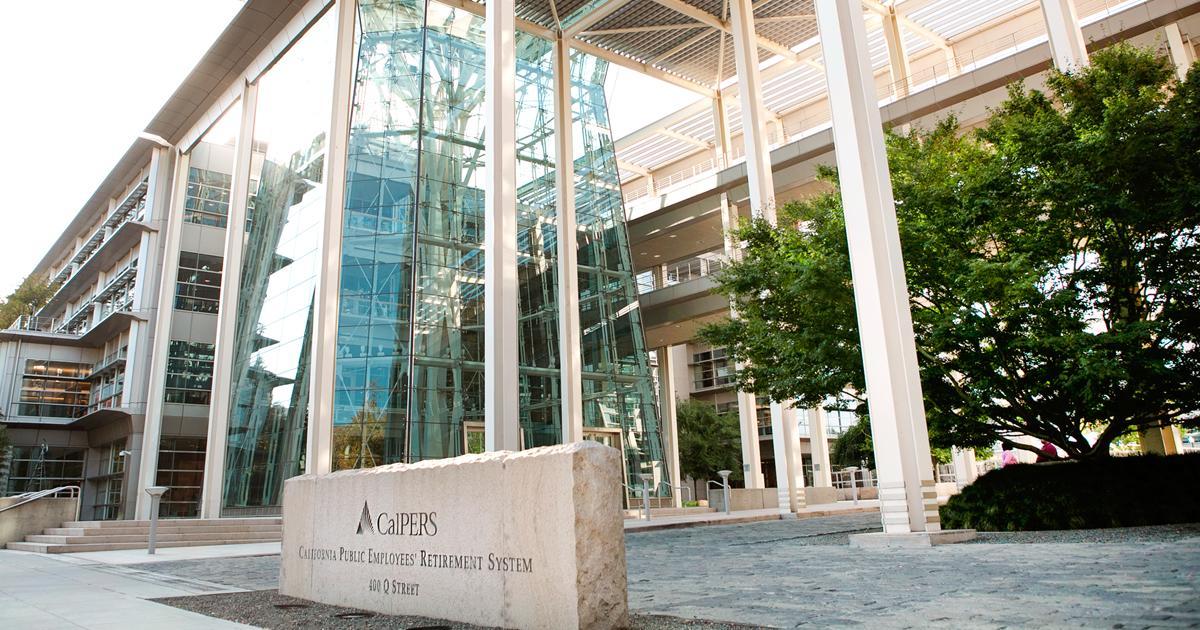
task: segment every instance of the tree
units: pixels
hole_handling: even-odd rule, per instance
[[[866,417],[861,417],[857,423],[849,428],[833,442],[831,453],[831,465],[843,467],[861,467],[874,468],[874,455],[869,422]]]
[[[1073,73],[1050,73],[1048,95],[1016,84],[982,130],[962,133],[953,118],[928,131],[887,135],[888,151],[931,440],[935,446],[983,446],[998,439],[1018,448],[1035,449],[1010,439],[1019,434],[1051,441],[1071,458],[1106,456],[1113,440],[1135,429],[1177,423],[1200,409],[1200,169],[1200,71],[1177,83],[1167,61],[1121,44],[1093,55],[1091,67]],[[862,399],[866,397],[841,204],[833,171],[820,171],[834,191],[780,209],[780,228],[757,221],[740,225],[735,236],[745,243],[743,259],[721,273],[719,290],[738,301],[739,319],[710,325],[701,334],[750,366],[739,375],[739,386],[806,406],[822,405],[837,393]],[[1090,442],[1084,431],[1098,432]]]
[[[11,443],[7,431],[7,426],[0,424],[0,467],[4,464],[8,457],[8,449]]]
[[[29,275],[21,283],[0,305],[0,328],[7,328],[15,322],[20,316],[31,316],[47,302],[54,293],[54,288],[49,285],[45,277],[41,276]]]
[[[719,414],[713,405],[695,400],[677,401],[676,416],[678,430],[680,466],[682,474],[700,480],[715,479],[719,470],[735,471],[731,478],[738,479],[742,478],[741,466],[740,433],[738,418],[733,414]]]

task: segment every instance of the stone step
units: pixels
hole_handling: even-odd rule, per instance
[[[146,549],[146,542],[121,543],[56,544],[52,543],[22,542],[12,542],[7,544],[8,549],[13,550],[40,553],[69,553],[99,551]],[[245,544],[279,542],[278,538],[255,539],[220,541],[177,541],[156,543],[156,546],[164,548],[171,547],[203,546],[225,544]]]
[[[181,533],[254,532],[278,533],[282,531],[282,526],[278,524],[242,524],[187,526],[164,522],[159,524],[158,533]],[[149,531],[149,524],[124,527],[95,528],[89,527],[71,527],[47,528],[43,533],[47,535],[72,536],[94,536],[123,535],[136,534],[147,535]]]
[[[227,531],[225,532],[197,533],[165,533],[159,532],[156,536],[156,540],[164,542],[193,541],[211,541],[244,540],[248,539],[259,540],[266,539],[281,540],[281,535],[277,532],[247,532]],[[76,536],[56,535],[29,535],[25,537],[25,542],[31,542],[55,544],[79,544],[140,542],[145,543],[148,539],[148,534],[91,535]]]
[[[264,517],[258,518],[197,519],[159,519],[159,526],[173,525],[184,526],[202,526],[248,524],[270,524],[281,525],[283,520],[279,517]],[[62,523],[62,528],[100,528],[149,526],[149,520],[111,520],[107,521],[75,521]]]

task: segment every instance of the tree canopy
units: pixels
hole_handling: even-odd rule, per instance
[[[716,479],[718,470],[732,470],[731,478],[742,479],[739,423],[735,414],[719,414],[712,404],[694,400],[677,401],[676,416],[679,444],[680,471],[684,475],[699,480]]]
[[[936,446],[980,446],[1022,435],[1051,441],[1071,458],[1107,455],[1110,442],[1133,429],[1180,422],[1200,408],[1200,72],[1193,70],[1184,82],[1175,81],[1172,65],[1150,52],[1119,45],[1093,54],[1092,65],[1077,72],[1049,74],[1048,94],[1013,84],[1006,99],[980,130],[964,131],[950,118],[931,130],[886,136],[931,441]],[[740,318],[708,326],[701,335],[749,366],[739,375],[740,387],[806,406],[824,405],[836,395],[866,398],[843,216],[835,172],[826,168],[819,174],[834,190],[779,209],[779,228],[758,220],[741,224],[734,237],[743,242],[743,257],[719,275],[719,290],[737,301]]]
[[[7,328],[23,315],[31,315],[44,305],[54,294],[54,288],[48,285],[45,277],[30,275],[23,280],[16,290],[0,303],[0,328]]]

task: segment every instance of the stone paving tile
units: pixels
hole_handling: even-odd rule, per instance
[[[627,537],[630,606],[634,612],[782,627],[866,626],[871,628],[1144,627],[1200,627],[1200,525],[1035,534],[992,534],[984,544],[951,545],[927,549],[852,549],[846,545],[850,533],[879,530],[877,513],[639,533]],[[278,556],[158,563],[155,572],[250,589],[275,588],[278,571]]]

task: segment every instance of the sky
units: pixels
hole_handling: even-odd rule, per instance
[[[0,297],[8,295],[40,260],[64,228],[241,6],[242,0],[58,0],[54,2],[6,2],[0,26],[0,84],[6,87],[0,102],[0,188],[4,193],[0,206],[4,229],[0,231]],[[623,68],[612,68],[606,86],[614,137],[620,138],[697,99],[691,92]]]

